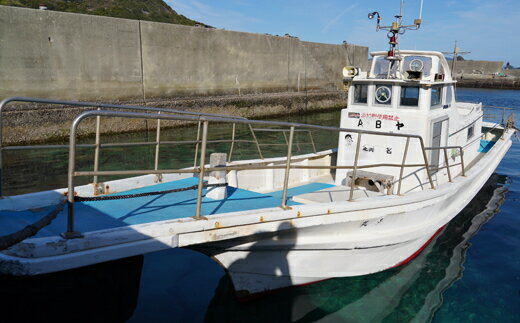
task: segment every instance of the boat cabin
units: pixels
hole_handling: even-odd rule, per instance
[[[357,70],[344,80],[349,84],[348,103],[341,115],[341,128],[345,128],[382,133],[416,135],[421,137],[424,145],[429,148],[429,169],[436,182],[444,182],[450,180],[445,167],[446,161],[442,147],[463,146],[467,163],[478,155],[481,134],[482,112],[481,104],[459,103],[455,102],[455,85],[447,61],[442,53],[429,51],[411,51],[401,50],[397,56],[388,57],[386,52],[374,52],[370,71],[366,72]],[[408,139],[370,135],[364,135],[358,155],[358,164],[399,164],[414,161],[412,156],[420,158],[421,140],[413,140],[406,143]],[[356,158],[357,133],[341,133],[339,138],[338,157],[338,165],[352,164]],[[371,175],[380,178],[399,178],[399,169],[384,167],[379,167],[368,171],[380,175]],[[404,186],[409,190],[422,186],[428,174],[419,171],[413,179],[409,178]],[[343,169],[337,172],[336,185],[348,185],[351,171]],[[456,148],[446,149],[450,163],[460,163],[460,153]]]

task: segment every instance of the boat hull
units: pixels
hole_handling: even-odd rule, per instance
[[[289,250],[286,245],[274,250],[272,248],[262,249],[265,240],[256,241],[247,251],[229,249],[213,256],[227,271],[233,282],[237,295],[241,297],[296,285],[304,285],[336,277],[358,276],[378,272],[399,265],[414,257],[404,258],[408,255],[415,255],[427,246],[439,230],[430,236],[402,243],[370,248],[343,248],[336,246],[329,248],[325,244],[321,248],[311,247],[306,248],[302,244],[293,240],[297,245]],[[306,236],[305,232],[299,231],[297,235]],[[278,235],[272,238],[280,238]]]
[[[366,203],[361,200],[349,203],[359,203],[360,209],[355,211],[361,216],[355,218],[345,211],[345,222],[301,228],[293,227],[293,221],[280,222],[277,233],[267,235],[261,234],[255,236],[211,243],[194,247],[194,249],[209,255],[228,271],[238,296],[243,297],[276,289],[297,285],[302,285],[331,278],[365,275],[381,271],[401,265],[417,256],[433,239],[477,194],[492,174],[511,145],[511,140],[502,140],[469,170],[466,177],[459,177],[453,182],[440,185],[429,195],[424,191],[417,193],[425,197],[416,199],[413,203],[406,199],[389,199],[387,204],[369,210]]]

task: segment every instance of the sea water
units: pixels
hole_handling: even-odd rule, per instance
[[[21,319],[30,312],[32,317],[61,320],[67,317],[81,321],[178,322],[427,322],[489,322],[493,321],[520,322],[520,216],[516,210],[520,208],[519,143],[515,142],[495,173],[478,195],[419,256],[404,266],[361,277],[337,278],[307,286],[290,288],[247,302],[239,302],[235,299],[231,284],[223,269],[207,257],[190,250],[172,249],[127,259],[123,262],[88,267],[74,272],[48,275],[40,279],[22,283],[3,278],[0,285],[0,307]],[[64,186],[63,170],[66,166],[66,150],[6,155],[10,162],[7,171],[22,174],[8,180],[7,189],[10,194],[27,192],[35,188],[27,184],[37,179],[39,189]],[[504,90],[458,89],[458,100],[520,109],[520,91]],[[101,160],[105,167],[122,163],[136,168],[153,166],[153,146],[139,152],[137,160],[130,154],[114,149],[103,154]],[[337,126],[339,121],[339,110],[305,115],[280,118],[279,120]],[[161,151],[161,165],[166,167],[173,162],[187,166],[193,163],[193,151],[185,149],[163,149]],[[165,137],[194,139],[196,127],[162,132]],[[24,166],[32,160],[44,160],[48,163],[44,180],[38,179],[40,174]],[[316,135],[315,143],[319,150],[335,146],[336,138]],[[113,136],[109,139],[127,139],[138,141],[150,139],[152,133]],[[241,147],[243,157],[255,157],[256,149]],[[260,140],[283,142],[281,138],[269,134]],[[215,138],[229,135],[229,129],[223,129]],[[270,154],[279,154],[284,149],[272,147]],[[81,163],[88,166],[92,161],[88,158]],[[225,147],[212,147],[216,152]],[[20,307],[5,304],[15,304],[20,301]],[[69,299],[78,299],[72,304]]]

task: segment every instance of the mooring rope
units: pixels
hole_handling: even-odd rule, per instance
[[[27,226],[20,230],[14,233],[4,236],[0,236],[0,251],[8,248],[30,237],[35,235],[44,227],[50,224],[62,210],[66,201],[64,198],[51,212],[36,222]]]
[[[175,189],[160,191],[133,194],[121,195],[100,196],[92,197],[87,197],[75,196],[74,199],[76,202],[85,201],[93,201],[114,200],[132,198],[148,196],[159,195],[171,193],[184,191],[198,189],[198,185],[193,185],[193,186]],[[204,187],[223,187],[229,185],[226,183],[221,183],[217,184],[205,184]]]
[[[35,235],[44,227],[50,224],[63,209],[67,199],[63,199],[51,212],[36,222],[25,227],[17,232],[4,236],[0,236],[0,251],[4,250],[26,239]],[[74,196],[74,201],[92,201],[113,200],[149,196],[165,194],[190,190],[198,189],[198,185],[193,185],[193,186],[168,190],[124,195],[89,197]],[[205,184],[204,187],[223,187],[229,185],[226,183],[221,183],[217,184]]]

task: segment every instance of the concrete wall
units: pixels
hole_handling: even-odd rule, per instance
[[[116,95],[118,97],[130,97],[141,92],[141,72],[139,34],[139,21],[72,14],[0,6],[0,98],[15,95],[72,99],[93,99]]]
[[[479,74],[488,75],[502,72],[503,62],[497,61],[486,61],[468,60],[463,61],[457,61],[455,67],[455,75]],[[453,62],[449,62],[450,65]]]
[[[520,69],[515,69],[511,70],[504,70],[504,73],[509,76],[520,78]]]
[[[158,97],[276,92],[309,89],[332,90],[341,88],[341,70],[344,65],[366,65],[368,48],[351,45],[333,45],[304,42],[294,38],[273,36],[114,18],[0,6],[0,98],[16,95],[78,100],[128,100],[133,101]]]

